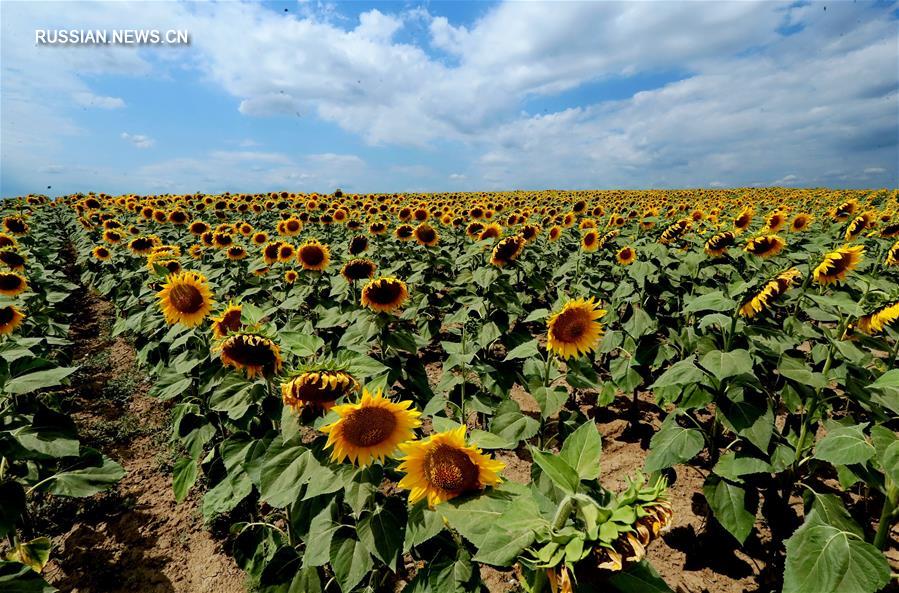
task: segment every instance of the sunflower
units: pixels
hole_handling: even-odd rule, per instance
[[[608,244],[617,237],[620,233],[619,229],[614,229],[609,231],[602,235],[599,240],[597,244],[597,250],[604,250]]]
[[[632,264],[636,259],[636,253],[635,249],[629,246],[625,246],[617,252],[616,257],[618,264],[625,266]]]
[[[262,251],[262,256],[265,263],[270,266],[278,261],[279,252],[282,244],[280,241],[276,241],[266,244]]]
[[[581,239],[581,249],[586,252],[593,252],[597,250],[598,246],[598,234],[595,229],[591,229],[584,234]]]
[[[100,261],[107,261],[112,258],[112,253],[107,247],[103,246],[95,246],[92,250],[92,254],[94,258]]]
[[[555,225],[549,229],[549,241],[553,242],[557,241],[561,236],[563,230],[561,226]]]
[[[122,234],[115,230],[106,230],[103,234],[103,239],[107,242],[113,244],[119,243],[122,239]]]
[[[662,233],[659,239],[659,242],[664,245],[669,245],[679,240],[689,229],[692,223],[692,219],[686,218],[677,221],[666,228]]]
[[[899,241],[898,241],[888,250],[884,264],[887,266],[895,266],[899,265]]]
[[[790,225],[790,231],[794,233],[804,231],[809,228],[814,218],[810,214],[804,213],[798,213],[793,219]]]
[[[539,235],[541,231],[541,226],[534,224],[526,224],[521,227],[520,235],[529,243],[535,240]]]
[[[268,338],[255,334],[240,332],[228,337],[219,345],[220,357],[223,364],[245,372],[248,379],[252,379],[257,376],[270,376],[279,372],[282,366],[282,360],[279,346]]]
[[[299,273],[293,269],[288,269],[284,274],[284,281],[288,284],[294,284],[299,277]]]
[[[198,260],[202,258],[204,250],[204,246],[201,244],[194,244],[187,250],[191,258]]]
[[[490,263],[495,266],[502,267],[516,260],[522,252],[527,241],[522,235],[513,235],[499,241],[494,248],[491,255]]]
[[[338,399],[359,390],[359,383],[348,373],[341,370],[309,370],[289,379],[281,384],[282,397],[283,403],[298,412],[305,406],[313,406],[326,409],[330,409]]]
[[[766,225],[765,232],[773,234],[782,230],[786,223],[786,215],[780,210],[776,210],[767,216],[766,221]]]
[[[189,228],[189,232],[195,236],[199,236],[206,232],[207,232],[211,229],[208,224],[202,221],[195,221],[190,224]]]
[[[408,224],[402,224],[395,229],[394,234],[397,240],[405,242],[411,240],[415,235],[415,228]]]
[[[884,306],[871,313],[860,318],[858,322],[858,328],[865,333],[871,335],[881,332],[886,326],[894,324],[899,318],[899,301]]]
[[[24,276],[15,272],[0,272],[0,294],[8,296],[15,296],[25,291],[28,285],[27,280]]]
[[[410,490],[409,497],[410,505],[426,498],[431,508],[445,501],[467,493],[481,490],[486,487],[498,484],[501,480],[499,474],[506,465],[484,454],[476,447],[467,444],[465,439],[466,427],[462,425],[456,429],[432,435],[424,440],[402,443],[398,446],[404,456],[398,470],[406,474],[399,483],[399,487]]]
[[[736,236],[734,232],[729,231],[716,234],[709,239],[705,245],[705,253],[712,257],[719,257],[725,254],[730,246],[734,245]]]
[[[24,271],[26,260],[24,256],[10,249],[0,249],[0,264],[1,264],[15,271]]]
[[[593,298],[588,300],[578,299],[566,303],[560,311],[551,316],[548,322],[547,348],[562,358],[566,359],[583,353],[587,353],[595,349],[602,335],[602,326],[597,320],[606,314],[605,310],[599,309]]]
[[[268,239],[268,234],[265,232],[260,231],[260,232],[253,233],[251,240],[252,243],[257,246],[261,246],[267,243]]]
[[[279,243],[277,261],[282,262],[286,262],[290,261],[294,258],[296,254],[295,248],[291,243]]]
[[[241,260],[247,257],[247,252],[243,246],[237,245],[233,245],[227,249],[226,254],[227,258],[232,261],[236,261]]]
[[[365,258],[358,258],[346,262],[341,270],[341,275],[349,282],[354,282],[360,280],[369,279],[373,277],[378,266],[372,261]]]
[[[368,247],[369,243],[368,238],[363,235],[356,235],[351,238],[349,244],[348,250],[351,255],[358,255],[366,251]]]
[[[3,226],[7,232],[11,233],[14,235],[23,235],[28,234],[29,226],[23,217],[18,217],[10,216],[3,219]]]
[[[813,277],[817,283],[824,285],[839,282],[845,279],[849,272],[855,269],[863,259],[864,251],[864,246],[859,245],[855,246],[845,246],[827,254],[821,264],[816,267],[813,272]]]
[[[899,223],[894,223],[886,226],[880,231],[880,236],[884,238],[892,238],[899,237]]]
[[[239,331],[242,327],[241,319],[242,311],[241,305],[230,301],[226,307],[220,315],[212,319],[212,331],[214,338],[221,339],[225,337],[230,333]]]
[[[0,248],[17,248],[17,243],[15,237],[10,234],[4,232],[0,232]]]
[[[754,215],[754,210],[748,207],[743,209],[739,215],[734,219],[734,227],[737,234],[741,233],[748,229],[752,222]]]
[[[801,277],[799,270],[795,268],[791,268],[779,274],[773,279],[769,281],[756,293],[744,301],[739,310],[739,314],[744,317],[751,318],[765,309],[770,308],[773,302],[795,284]]]
[[[358,403],[337,405],[331,411],[339,416],[338,420],[320,428],[321,432],[329,435],[325,448],[333,447],[331,461],[339,463],[348,458],[351,463],[360,467],[366,467],[375,460],[383,462],[384,458],[393,454],[400,443],[414,439],[413,429],[421,426],[420,412],[410,408],[413,402],[409,400],[395,403],[383,397],[380,390],[372,394],[366,389]]]
[[[369,232],[374,235],[380,235],[386,233],[387,229],[387,225],[385,223],[378,221],[369,224]]]
[[[466,230],[466,235],[473,239],[477,237],[483,231],[484,227],[482,223],[477,221],[473,221],[467,225]]]
[[[279,230],[280,234],[285,235],[289,237],[293,237],[299,234],[302,229],[302,222],[296,218],[291,217],[279,223]]]
[[[874,226],[876,222],[875,214],[871,212],[866,212],[853,219],[847,227],[844,237],[846,242],[850,242],[856,239],[865,230]]]
[[[14,332],[21,324],[25,317],[26,316],[13,305],[8,305],[0,308],[0,335],[8,335]]]
[[[188,327],[198,326],[213,308],[212,294],[203,275],[193,271],[185,271],[170,275],[162,289],[158,294],[160,305],[166,320],[170,324],[180,323]]]
[[[492,239],[499,238],[502,234],[502,228],[499,224],[491,223],[483,227],[485,228],[481,231],[478,236],[478,241],[482,241],[488,239]]]
[[[769,258],[775,256],[781,252],[785,245],[785,241],[780,237],[776,235],[762,235],[749,240],[744,247],[744,251],[761,258]]]
[[[417,243],[424,246],[431,247],[436,245],[439,241],[439,234],[431,225],[426,222],[423,222],[414,229],[414,236]]]
[[[330,261],[330,251],[328,247],[320,243],[316,239],[311,239],[298,249],[297,254],[297,260],[305,270],[316,271],[324,271],[327,267]]]
[[[362,290],[361,299],[361,305],[377,312],[391,312],[400,307],[408,297],[408,289],[406,284],[401,280],[391,277],[381,277],[369,281]]]

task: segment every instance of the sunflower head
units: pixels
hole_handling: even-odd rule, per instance
[[[410,490],[409,502],[413,504],[425,498],[431,508],[447,500],[497,484],[501,481],[499,474],[506,465],[482,453],[480,449],[467,444],[465,438],[466,426],[461,426],[456,429],[432,435],[424,440],[401,443],[399,447],[404,456],[398,469],[405,474],[399,484],[400,488]]]
[[[212,319],[212,328],[213,336],[217,339],[221,339],[232,333],[239,331],[242,327],[241,319],[242,311],[241,305],[231,301],[220,315]]]
[[[849,273],[855,269],[862,261],[864,253],[864,246],[860,245],[854,246],[845,246],[827,254],[822,262],[813,270],[813,277],[816,282],[822,285],[826,285],[843,281]]]
[[[867,334],[872,335],[879,333],[886,327],[895,324],[899,317],[899,300],[890,304],[884,306],[867,315],[865,315],[858,319],[858,329]]]
[[[281,242],[283,243],[279,243],[277,261],[282,262],[287,262],[292,260],[295,256],[295,249],[293,245],[289,243],[285,243]]]
[[[212,309],[213,304],[211,291],[204,276],[189,270],[169,275],[162,289],[158,294],[159,303],[168,324],[180,323],[188,327],[193,327],[199,325]]]
[[[299,273],[294,269],[290,269],[284,272],[284,281],[288,284],[294,284],[299,277]]]
[[[359,258],[348,261],[341,270],[341,275],[349,282],[353,282],[372,278],[376,270],[377,266],[373,261],[365,258]]]
[[[751,239],[747,242],[744,248],[746,252],[761,258],[767,258],[775,256],[782,251],[786,243],[782,238],[776,235],[762,235]]]
[[[0,335],[8,335],[14,332],[21,324],[25,317],[25,316],[18,308],[13,305],[9,305],[0,307]]]
[[[14,272],[4,272],[0,271],[0,294],[7,296],[17,296],[26,290],[28,285],[27,280],[24,275]]]
[[[793,219],[790,225],[790,231],[795,233],[807,230],[813,221],[813,217],[809,214],[805,213],[798,213]]]
[[[107,261],[111,259],[112,255],[111,251],[106,247],[101,245],[97,245],[92,250],[92,254],[94,258],[100,261]]]
[[[362,290],[361,299],[361,305],[377,312],[391,312],[401,307],[408,297],[408,289],[406,283],[401,280],[391,277],[381,277],[369,281]]]
[[[400,241],[408,241],[414,237],[415,233],[415,228],[408,224],[402,224],[397,227],[394,232],[395,237]]]
[[[714,235],[706,242],[705,249],[706,254],[712,257],[719,257],[726,253],[727,249],[735,243],[735,233],[729,231],[720,233]]]
[[[616,254],[616,260],[620,265],[625,266],[632,264],[636,259],[636,252],[634,248],[629,246],[625,246],[619,250]]]
[[[305,270],[314,271],[324,271],[327,267],[330,261],[330,251],[328,247],[313,239],[308,241],[297,250],[297,260]]]
[[[375,460],[382,461],[396,451],[399,444],[411,440],[414,436],[413,429],[421,426],[420,412],[411,409],[412,401],[393,402],[382,396],[380,390],[372,394],[366,389],[358,403],[349,403],[336,406],[331,410],[339,416],[338,420],[321,428],[322,433],[328,434],[327,449],[332,447],[331,460],[338,463],[347,458],[354,465],[365,467]]]
[[[4,266],[15,271],[23,271],[25,267],[26,261],[25,257],[11,249],[0,249],[0,266]]]
[[[482,231],[478,234],[478,240],[481,241],[488,239],[495,239],[499,238],[502,234],[502,228],[499,224],[495,223],[491,223],[484,226]]]
[[[796,283],[801,278],[801,274],[797,268],[791,268],[779,274],[771,280],[765,283],[759,291],[753,294],[743,302],[739,310],[739,314],[744,317],[751,318],[757,314],[770,307],[776,299],[777,299]]]
[[[3,228],[8,232],[14,235],[19,235],[19,236],[27,234],[29,230],[29,226],[23,217],[15,216],[9,216],[3,219]]]
[[[304,407],[310,406],[328,409],[334,406],[335,402],[339,399],[359,390],[359,384],[353,376],[342,370],[307,370],[282,382],[281,387],[283,403],[298,412]]]
[[[439,234],[431,225],[426,222],[422,222],[414,229],[414,234],[416,241],[421,245],[430,247],[436,245],[439,241]]]
[[[0,232],[0,249],[11,248],[17,248],[17,241],[14,236],[8,233],[4,232]]]
[[[597,320],[606,314],[606,311],[598,308],[598,304],[592,298],[588,300],[578,299],[566,303],[560,311],[551,316],[548,322],[547,348],[564,359],[590,352],[595,349],[602,335],[602,326]]]
[[[245,372],[246,376],[251,379],[257,376],[270,376],[280,372],[283,363],[278,345],[270,339],[261,335],[244,332],[238,332],[224,339],[218,347],[221,360],[223,364]]]
[[[599,246],[599,238],[598,233],[595,229],[591,228],[581,237],[581,249],[586,252],[593,252],[597,250]]]
[[[522,252],[527,241],[522,235],[513,235],[500,240],[493,249],[490,260],[491,264],[498,267],[502,267],[516,260]]]
[[[354,235],[350,240],[348,249],[351,255],[358,255],[366,251],[368,247],[369,243],[368,238],[363,235]]]
[[[553,242],[557,241],[561,236],[563,231],[562,227],[558,225],[553,225],[549,230],[549,241]]]
[[[279,261],[279,252],[282,244],[279,240],[265,245],[262,251],[262,256],[265,263],[270,266]]]

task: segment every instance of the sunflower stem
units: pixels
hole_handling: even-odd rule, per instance
[[[887,480],[888,487],[878,525],[873,544],[880,550],[884,550],[886,545],[893,517],[896,513],[899,502],[899,485],[890,483],[889,477]]]
[[[571,495],[567,495],[562,501],[557,509],[553,519],[552,528],[554,530],[560,530],[564,525],[569,517],[574,504],[574,499]]]

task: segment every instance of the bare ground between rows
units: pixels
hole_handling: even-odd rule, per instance
[[[124,467],[126,475],[112,492],[102,493],[86,501],[65,501],[62,508],[47,508],[46,522],[66,530],[54,537],[53,559],[44,572],[46,579],[62,591],[84,593],[244,593],[245,575],[204,527],[196,497],[177,505],[171,489],[168,406],[148,395],[149,381],[136,369],[134,348],[121,338],[111,338],[109,330],[114,316],[113,306],[82,287],[73,298],[74,314],[70,337],[74,343],[74,363],[82,366],[66,403],[87,445],[97,447]]]

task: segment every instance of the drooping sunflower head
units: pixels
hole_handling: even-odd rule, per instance
[[[365,258],[357,258],[346,262],[341,270],[341,275],[349,282],[353,282],[372,278],[376,270],[377,266],[373,261]]]
[[[581,237],[581,249],[586,252],[593,252],[598,249],[599,241],[598,232],[592,228]]]
[[[8,268],[14,271],[23,271],[25,268],[26,260],[24,256],[11,249],[0,249],[0,266]]]
[[[813,277],[816,282],[822,285],[826,285],[843,281],[849,273],[855,269],[862,261],[864,253],[864,246],[860,245],[854,246],[845,246],[827,254],[822,262],[813,270]]]
[[[8,296],[16,296],[26,290],[28,285],[27,280],[23,275],[15,272],[0,272],[0,294]]]
[[[476,221],[472,221],[467,225],[466,230],[466,235],[471,238],[475,238],[479,236],[482,231],[483,231],[484,227],[483,223]]]
[[[773,234],[778,232],[786,225],[786,216],[784,212],[780,210],[775,210],[774,212],[770,213],[766,219],[766,225],[765,232],[771,233]]]
[[[387,232],[387,226],[384,222],[378,221],[374,221],[369,226],[369,232],[374,235],[381,235]]]
[[[283,362],[280,352],[280,348],[273,340],[261,335],[244,332],[238,332],[224,339],[218,347],[221,360],[223,364],[245,372],[246,376],[251,379],[257,376],[263,376],[268,377],[280,372]]]
[[[327,267],[330,261],[330,251],[328,247],[313,239],[311,239],[299,248],[297,252],[297,260],[305,270],[316,271],[324,271]]]
[[[335,406],[332,410],[340,418],[331,424],[323,426],[320,430],[329,436],[325,448],[332,448],[331,460],[338,463],[348,458],[352,464],[362,467],[366,467],[375,460],[382,461],[396,451],[399,444],[414,439],[413,430],[421,425],[420,412],[411,408],[412,401],[393,402],[382,396],[380,390],[372,394],[366,388],[359,403],[349,403]]]
[[[242,327],[241,319],[242,311],[241,305],[231,301],[220,315],[212,319],[212,330],[214,338],[219,339],[225,338],[229,334],[239,331]]]
[[[307,370],[282,382],[281,387],[283,403],[299,413],[303,407],[310,406],[327,409],[331,409],[337,400],[358,391],[359,384],[354,377],[344,370]]]
[[[189,271],[184,271],[169,275],[162,289],[158,294],[159,303],[168,324],[179,323],[188,327],[198,326],[211,311],[213,305],[212,294],[205,277],[200,273]]]
[[[25,315],[16,307],[10,304],[6,306],[0,307],[0,335],[8,335],[14,332],[21,324],[25,317]]]
[[[735,244],[735,233],[729,231],[716,234],[707,241],[705,247],[705,253],[712,257],[719,257],[726,253],[727,249]]]
[[[156,235],[149,235],[133,238],[128,245],[129,249],[136,255],[146,255],[152,252],[153,248],[161,245],[161,240]]]
[[[491,223],[483,227],[485,228],[481,231],[478,236],[478,240],[481,241],[488,239],[494,239],[499,238],[502,234],[502,228],[499,224],[495,223]]]
[[[426,222],[423,222],[417,226],[414,231],[414,235],[417,243],[424,246],[430,247],[436,245],[439,241],[439,233],[431,225]]]
[[[540,235],[541,229],[539,225],[533,224],[526,224],[522,226],[520,233],[523,238],[529,243],[535,240]]]
[[[737,233],[747,230],[751,224],[754,216],[754,210],[749,207],[743,209],[734,221],[734,227]]]
[[[28,234],[29,226],[23,217],[15,216],[8,216],[3,219],[3,226],[6,231],[14,235],[23,235]]]
[[[424,440],[402,443],[398,446],[404,456],[398,469],[405,474],[399,484],[400,488],[409,490],[409,501],[412,505],[425,498],[431,508],[444,501],[500,483],[500,473],[506,465],[491,458],[476,447],[467,444],[465,439],[466,427],[462,426],[456,429],[432,435]]]
[[[863,316],[858,321],[858,329],[867,334],[872,335],[882,332],[885,327],[893,325],[899,320],[899,301],[897,301],[883,306],[871,313]]]
[[[97,245],[92,250],[92,254],[94,258],[100,261],[107,261],[111,259],[112,255],[111,251],[106,247],[101,245]]]
[[[739,314],[744,317],[751,318],[762,311],[771,307],[774,301],[787,291],[801,278],[801,274],[797,268],[791,268],[779,274],[774,279],[770,280],[757,292],[751,295],[744,301],[739,310]]]
[[[616,255],[616,260],[620,265],[625,266],[632,264],[636,259],[636,252],[634,248],[630,246],[625,246],[618,251]]]
[[[899,241],[897,241],[888,251],[884,262],[886,266],[895,266],[899,265]]]
[[[744,251],[758,257],[765,258],[769,258],[777,255],[782,251],[786,243],[782,238],[776,235],[762,235],[748,240],[744,248]]]
[[[490,260],[491,264],[498,267],[502,267],[516,260],[522,252],[527,241],[522,235],[513,235],[499,241],[493,249]]]
[[[602,335],[602,326],[598,320],[606,314],[605,310],[599,309],[598,305],[592,297],[590,300],[580,299],[572,300],[565,304],[561,310],[550,317],[548,323],[547,348],[563,359],[569,358],[593,351],[597,346]]]
[[[798,213],[793,219],[790,225],[790,231],[795,233],[804,231],[808,229],[813,221],[813,217],[807,213]]]
[[[369,243],[368,238],[363,235],[355,235],[350,239],[349,246],[349,253],[352,255],[358,255],[366,251],[368,247]]]
[[[408,296],[408,289],[406,283],[401,280],[391,277],[380,277],[369,281],[362,290],[361,299],[362,306],[377,312],[391,312],[402,306]]]

